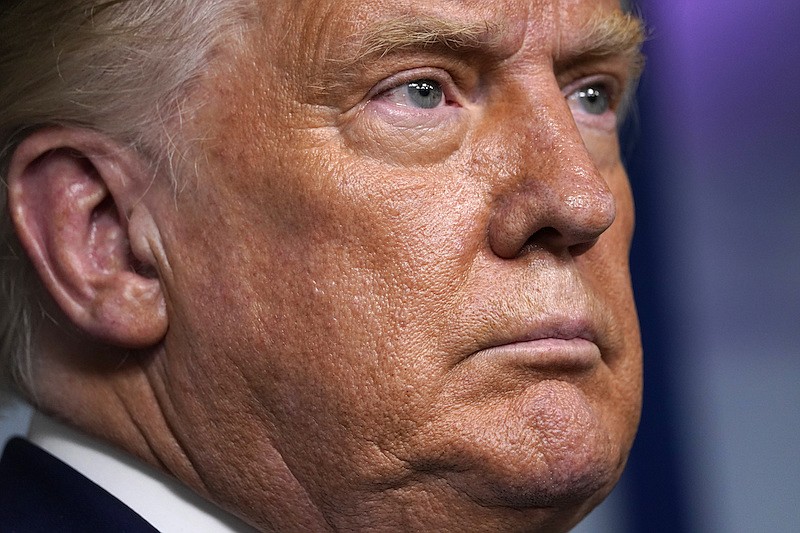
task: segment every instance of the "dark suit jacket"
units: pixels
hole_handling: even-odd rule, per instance
[[[75,470],[41,449],[21,438],[14,438],[9,441],[0,462],[0,533],[56,533],[71,532],[158,533],[156,529],[119,500]]]

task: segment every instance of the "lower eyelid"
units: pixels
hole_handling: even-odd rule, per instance
[[[363,110],[371,113],[376,116],[383,117],[382,120],[392,122],[414,120],[420,123],[428,121],[447,121],[453,114],[461,110],[459,106],[446,104],[433,108],[421,108],[399,104],[387,100],[373,99],[367,103]]]
[[[586,113],[573,113],[576,124],[584,126],[596,131],[607,132],[616,132],[618,122],[616,113],[610,110],[601,115],[593,115]]]

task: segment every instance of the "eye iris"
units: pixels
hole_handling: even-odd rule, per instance
[[[583,107],[588,113],[596,115],[601,115],[610,109],[607,93],[603,89],[596,87],[588,87],[579,91],[578,95]]]
[[[442,90],[439,84],[432,80],[415,80],[407,84],[409,97],[413,103],[421,108],[429,109],[434,108],[441,103],[443,96]]]

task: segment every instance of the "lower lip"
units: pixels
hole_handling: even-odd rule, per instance
[[[578,371],[592,368],[600,362],[601,354],[597,344],[582,338],[565,339],[547,338],[502,345],[480,351],[481,358],[490,359],[494,361],[502,360],[502,362],[544,370]]]

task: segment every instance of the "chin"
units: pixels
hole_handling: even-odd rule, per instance
[[[450,470],[444,474],[451,487],[481,506],[510,508],[518,510],[551,509],[555,513],[578,514],[576,521],[594,507],[611,491],[623,470],[634,434],[602,410],[593,406],[578,387],[568,383],[553,381],[539,384],[522,397],[500,406],[482,410],[484,415],[464,418],[457,424],[450,425],[451,433],[438,466]]]
[[[472,485],[471,496],[482,504],[522,509],[549,508],[569,508],[582,505],[590,501],[598,502],[608,494],[621,475],[621,466],[605,459],[588,460],[584,457],[575,458],[566,456],[549,464],[544,469],[540,466],[518,465],[518,469],[513,473],[499,469],[492,469],[490,465],[477,475]]]
[[[529,451],[527,455],[521,450],[517,456],[509,458],[507,463],[497,459],[486,460],[469,472],[454,473],[450,477],[451,483],[477,503],[486,506],[496,506],[516,509],[569,508],[580,507],[589,502],[599,503],[610,491],[618,480],[624,466],[624,458],[600,451],[593,453],[578,449],[573,452],[566,448],[544,460],[535,452]]]

